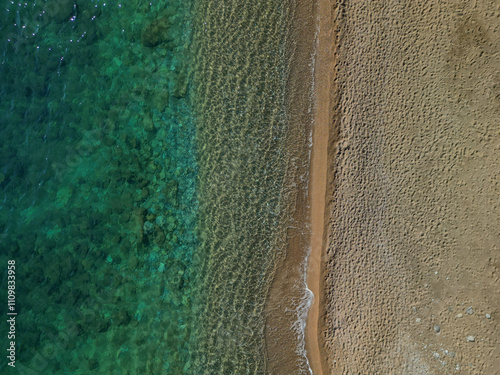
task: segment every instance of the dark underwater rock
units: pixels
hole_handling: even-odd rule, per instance
[[[177,98],[181,98],[185,97],[187,91],[188,83],[188,79],[187,75],[185,71],[181,71],[178,77],[173,95],[173,96]]]
[[[161,44],[167,43],[172,40],[172,38],[169,33],[171,23],[168,16],[163,16],[156,19],[149,23],[145,28],[142,33],[141,38],[143,44],[148,47],[153,47],[157,46]]]
[[[76,6],[75,0],[48,0],[46,4],[46,11],[50,18],[52,20],[58,23],[61,23],[70,19],[74,12],[75,12]]]

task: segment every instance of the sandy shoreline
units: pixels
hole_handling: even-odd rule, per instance
[[[314,374],[318,375],[327,374],[326,355],[324,348],[324,339],[321,333],[324,329],[322,319],[324,312],[324,300],[325,294],[323,280],[325,276],[324,267],[324,261],[327,243],[326,231],[329,220],[327,216],[327,194],[331,194],[334,188],[332,176],[328,173],[333,168],[334,155],[333,151],[338,134],[338,120],[335,113],[338,102],[338,93],[335,85],[336,71],[335,51],[336,47],[335,20],[335,12],[332,2],[328,0],[318,0],[316,5],[318,30],[314,72],[314,117],[312,151],[310,169],[309,190],[311,237],[310,242],[311,250],[308,261],[307,278],[307,285],[314,295],[314,299],[308,314],[306,328],[306,348],[309,361]]]
[[[497,374],[500,367],[500,313],[499,198],[500,68],[500,8],[491,0],[458,3],[453,0],[378,3],[369,1],[343,2],[337,10],[328,0],[319,0],[313,4],[308,1],[310,14],[318,14],[320,29],[315,67],[315,99],[313,144],[309,180],[309,196],[300,195],[294,216],[297,222],[310,222],[311,237],[298,230],[290,229],[287,257],[279,268],[268,300],[276,302],[267,316],[275,317],[272,327],[288,326],[297,316],[285,312],[298,308],[295,304],[280,305],[285,294],[301,279],[300,264],[304,247],[311,246],[307,283],[316,298],[309,312],[306,329],[307,356],[315,374]],[[271,374],[297,374],[286,351],[293,350],[298,341],[290,333],[267,340]],[[308,86],[294,78],[295,120],[308,121],[299,114]],[[308,48],[304,42],[296,48],[303,56],[295,62],[293,77],[307,76],[307,70],[296,68],[306,62]],[[303,33],[301,38],[313,40],[311,34]]]
[[[267,327],[266,341],[268,349],[268,372],[272,374],[286,374],[307,373],[309,365],[315,375],[328,374],[327,357],[324,348],[323,322],[324,310],[323,302],[324,296],[323,280],[325,276],[322,261],[326,248],[326,226],[329,221],[327,214],[327,192],[331,192],[333,188],[332,168],[334,147],[337,135],[338,120],[334,117],[338,99],[337,91],[334,86],[336,70],[334,56],[336,43],[333,5],[327,0],[308,0],[298,2],[295,16],[293,41],[294,45],[294,57],[292,63],[289,86],[291,100],[290,107],[290,120],[306,128],[312,123],[312,146],[308,180],[298,179],[294,182],[300,187],[294,208],[293,217],[297,227],[288,229],[287,256],[277,268],[266,305]],[[304,271],[308,288],[314,295],[314,299],[307,313],[306,326],[303,338],[297,336],[298,331],[289,329],[301,318],[295,314],[302,307],[293,301],[303,300],[304,285],[297,281],[304,279]],[[311,249],[306,270],[303,266],[307,248]],[[297,353],[302,339],[305,340],[305,353]],[[317,46],[312,45],[311,40],[316,40]],[[310,75],[312,80],[304,79]],[[304,362],[306,353],[308,363]],[[312,99],[313,108],[309,107]]]
[[[302,323],[306,299],[305,292],[304,265],[310,238],[308,231],[309,213],[309,204],[307,192],[308,174],[309,137],[312,123],[312,113],[310,109],[312,84],[311,58],[314,51],[313,41],[315,37],[315,0],[302,0],[295,3],[287,49],[291,60],[287,85],[289,133],[290,140],[289,155],[290,164],[287,173],[289,186],[294,186],[294,198],[288,210],[286,233],[286,252],[278,263],[266,302],[265,311],[266,324],[265,331],[267,354],[267,372],[271,374],[281,374],[285,375],[307,373],[309,367],[302,347],[304,343]]]

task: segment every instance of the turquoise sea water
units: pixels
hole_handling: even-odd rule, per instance
[[[0,0],[0,264],[6,267],[9,259],[16,261],[16,366],[31,374],[250,374],[266,372],[263,307],[276,262],[284,247],[280,223],[286,213],[289,191],[285,185],[288,162],[285,90],[288,64],[285,47],[290,18],[288,2],[264,1],[213,2],[208,0],[110,1],[50,0],[19,3]],[[6,360],[0,362],[0,373],[8,373]],[[6,290],[6,273],[2,272],[2,290]],[[6,337],[6,326],[2,326],[1,337]]]

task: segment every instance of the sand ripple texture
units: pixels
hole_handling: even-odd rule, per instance
[[[331,207],[326,288],[328,299],[325,314],[327,352],[332,374],[494,374],[500,368],[499,291],[499,187],[498,182],[500,93],[499,89],[500,9],[497,1],[431,1],[404,2],[345,1],[338,5],[339,45],[340,127],[335,153],[335,190]]]

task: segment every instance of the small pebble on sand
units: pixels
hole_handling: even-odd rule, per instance
[[[461,318],[464,316],[462,315],[464,314],[460,313],[456,315],[456,318]]]
[[[491,319],[491,315],[489,314],[487,314],[485,315],[487,319]]]
[[[474,314],[474,309],[471,307],[469,307],[466,311],[467,314],[470,315]]]
[[[436,325],[434,327],[435,332],[438,333],[440,332],[440,326]]]
[[[470,342],[475,342],[475,337],[471,335],[470,335],[468,336],[467,337],[467,341]]]

